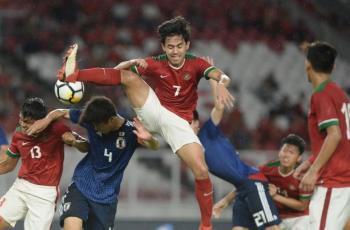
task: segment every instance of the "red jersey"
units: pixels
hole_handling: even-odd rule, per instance
[[[310,200],[311,198],[312,192],[306,192],[303,190],[299,189],[299,185],[300,181],[293,177],[294,170],[289,173],[290,174],[285,175],[281,174],[279,169],[280,163],[279,161],[274,161],[260,167],[261,172],[265,175],[269,183],[273,184],[277,187],[277,191],[280,195],[298,200]],[[275,202],[278,209],[280,215],[282,219],[287,218],[297,217],[309,214],[309,210],[307,209],[303,211],[299,211],[288,207],[278,202]]]
[[[342,138],[335,151],[331,157],[321,170],[319,182],[322,186],[329,187],[346,187],[350,186],[350,168],[349,166],[350,158],[350,105],[349,100],[346,94],[335,82],[325,81],[316,88],[311,98],[310,110],[308,116],[308,127],[311,143],[311,148],[312,154],[309,160],[313,162],[316,158],[323,144],[327,134],[326,129],[333,125],[338,125],[341,131]]]
[[[197,88],[199,81],[203,76],[208,77],[209,72],[210,72],[216,68],[208,63],[208,62],[201,58],[186,53],[184,65],[182,67],[176,68],[169,65],[166,55],[165,54],[154,57],[149,57],[145,59],[148,64],[147,68],[145,69],[133,66],[130,70],[140,75],[145,77],[145,80],[155,92],[162,105],[169,110],[191,123],[193,112],[196,108],[198,96],[197,93]]]
[[[7,152],[8,156],[17,158],[21,156],[22,163],[18,175],[18,177],[35,184],[49,186],[58,186],[62,174],[64,157],[64,143],[62,140],[62,135],[71,130],[61,122],[54,122],[38,137],[32,137],[27,135],[18,128],[14,134],[9,148]]]

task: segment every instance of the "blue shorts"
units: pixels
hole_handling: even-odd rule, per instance
[[[237,188],[237,195],[235,199],[233,206],[232,223],[233,227],[241,226],[250,229],[264,229],[267,227],[280,224],[281,222],[277,209],[272,198],[269,193],[268,188],[268,184],[265,182],[255,181],[251,180],[247,180],[244,184]]]
[[[73,182],[68,188],[65,194],[63,195],[59,211],[60,213],[60,226],[64,228],[64,219],[68,217],[77,217],[83,220],[83,226],[84,230],[104,230],[113,229],[117,205],[117,202],[110,204],[103,204],[94,202],[86,198],[77,188]]]

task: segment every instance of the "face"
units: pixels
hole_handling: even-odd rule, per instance
[[[284,144],[280,150],[278,155],[282,166],[285,167],[294,167],[297,163],[297,162],[301,160],[301,156],[299,154],[299,150],[297,146],[289,144]]]
[[[311,66],[310,62],[306,59],[305,60],[305,64],[304,62],[305,66],[305,71],[307,75],[308,82],[312,83],[311,82]]]
[[[114,128],[113,125],[112,119],[110,119],[106,122],[96,123],[95,122],[94,127],[97,133],[98,132],[99,132],[103,134],[107,134],[111,132],[113,129]]]
[[[199,129],[200,124],[199,120],[192,120],[191,127],[195,133],[197,135],[200,129],[200,127]]]
[[[189,48],[190,42],[186,43],[182,36],[180,35],[173,35],[175,36],[167,37],[165,40],[164,45],[162,42],[162,48],[163,50],[166,54],[169,61],[171,65],[177,67],[182,65],[185,59],[185,55]]]
[[[21,127],[24,131],[25,133],[31,125],[35,122],[35,120],[29,117],[23,117],[22,114],[20,114],[19,119],[19,123]]]

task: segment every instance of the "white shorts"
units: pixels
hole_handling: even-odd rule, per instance
[[[49,230],[55,213],[55,204],[57,196],[57,190],[55,186],[43,186],[34,184],[22,179],[17,178],[12,186],[6,194],[0,199],[0,216],[9,224],[14,227],[17,221],[25,218],[24,223],[24,229],[29,230]]]
[[[281,230],[310,230],[310,220],[309,215],[305,215],[303,216],[295,217],[291,218],[287,218],[283,219],[281,225],[280,223]]]
[[[319,229],[322,224],[326,230],[332,230],[343,229],[344,226],[347,220],[350,215],[350,187],[342,188],[328,188],[317,186],[311,199],[309,208],[310,212],[310,223],[311,229]]]
[[[157,133],[161,135],[167,142],[171,148],[174,153],[186,144],[195,143],[201,144],[197,136],[192,129],[189,123],[185,120],[169,110],[162,106],[158,98],[151,88],[145,103],[142,108],[134,108],[135,112],[140,120],[147,129],[148,131]]]

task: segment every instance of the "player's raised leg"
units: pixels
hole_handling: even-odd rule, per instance
[[[147,83],[142,80],[139,76],[134,73],[130,71],[111,68],[95,68],[85,69],[79,70],[77,64],[76,57],[78,49],[78,45],[74,44],[67,50],[66,54],[63,59],[63,64],[57,75],[58,80],[71,82],[80,81],[84,82],[88,82],[100,85],[122,85],[127,96],[130,102],[134,108],[139,108],[143,106],[147,98],[150,88]]]

